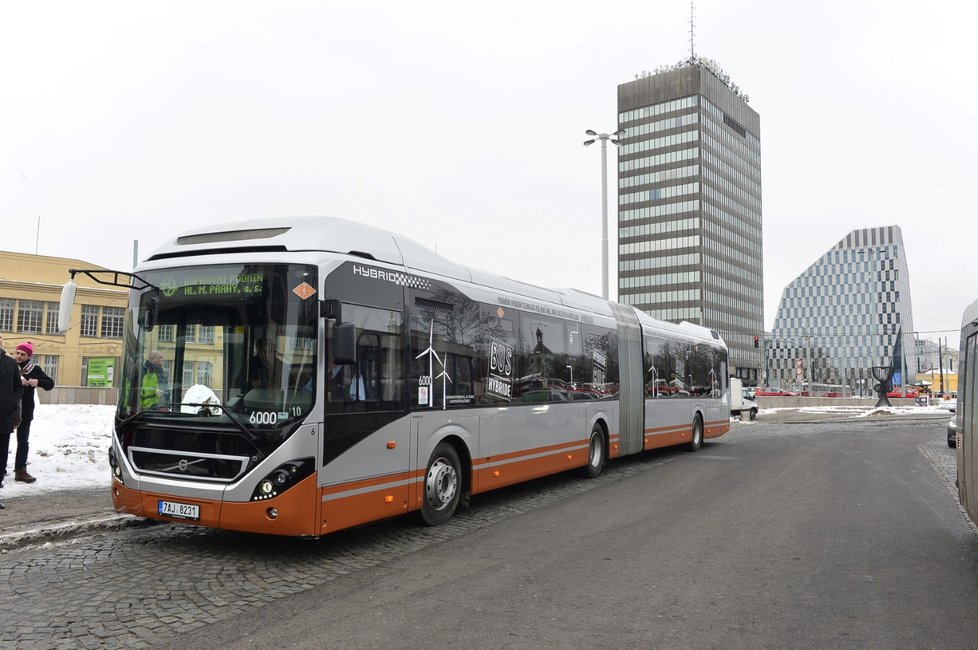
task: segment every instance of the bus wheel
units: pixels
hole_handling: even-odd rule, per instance
[[[461,490],[460,477],[460,464],[458,456],[454,448],[450,445],[444,442],[436,446],[428,463],[425,478],[424,491],[425,491],[421,513],[422,520],[429,526],[439,525],[447,521],[454,513],[459,503]]]
[[[695,416],[692,429],[692,438],[689,444],[689,451],[696,451],[701,447],[703,440],[703,425],[700,416]]]
[[[599,424],[595,424],[590,435],[588,449],[588,461],[585,468],[586,474],[589,478],[597,478],[601,473],[606,460],[605,447],[604,432]]]

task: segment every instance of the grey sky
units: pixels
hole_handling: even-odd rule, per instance
[[[79,258],[113,268],[130,269],[133,240],[139,240],[141,258],[177,231],[209,223],[256,217],[320,214],[350,218],[405,233],[458,261],[544,286],[574,286],[600,295],[600,152],[582,147],[585,129],[616,129],[616,87],[639,73],[689,56],[689,2],[607,2],[587,6],[564,2],[192,2],[25,2],[0,4],[0,217],[5,227],[3,249]],[[978,141],[978,85],[974,81],[976,4],[948,2],[702,2],[696,4],[696,53],[718,61],[761,115],[766,328],[772,325],[782,288],[853,228],[898,224],[907,243],[915,326],[922,331],[957,329],[964,307],[978,296],[967,270],[975,245],[976,193],[962,191],[973,182]],[[616,165],[609,150],[609,209],[614,247]]]

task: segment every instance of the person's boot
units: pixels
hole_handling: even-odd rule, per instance
[[[15,472],[15,481],[20,482],[28,483],[32,483],[36,481],[36,478],[31,475],[24,469],[16,469]]]

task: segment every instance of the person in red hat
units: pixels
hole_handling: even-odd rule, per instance
[[[14,469],[15,482],[34,483],[37,479],[29,474],[26,469],[29,446],[29,434],[35,406],[35,391],[37,387],[49,391],[54,388],[55,382],[44,372],[42,368],[33,362],[34,348],[32,342],[28,341],[18,345],[15,349],[13,356],[20,369],[21,381],[24,389],[22,398],[21,421],[17,429],[17,446]]]
[[[21,418],[22,396],[24,390],[17,364],[13,358],[4,350],[2,334],[0,334],[0,457],[3,461],[0,471],[0,488],[5,477],[10,435],[14,428],[19,426]],[[0,509],[4,509],[4,504],[0,502]]]

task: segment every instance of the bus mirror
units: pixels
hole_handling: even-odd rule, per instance
[[[325,300],[322,304],[321,316],[341,323],[341,302],[338,300],[334,300]]]
[[[150,331],[155,327],[158,313],[158,300],[156,296],[150,296],[140,307],[138,318],[138,324],[143,330]]]
[[[339,365],[355,363],[356,341],[356,328],[353,322],[340,324],[333,329],[333,345],[332,354],[334,363]]]
[[[60,333],[65,333],[69,328],[76,290],[76,285],[72,277],[63,287],[59,308],[58,321],[58,328]]]

